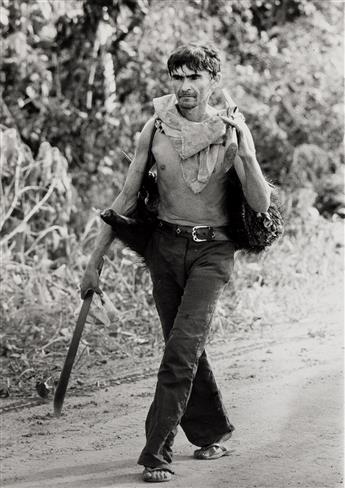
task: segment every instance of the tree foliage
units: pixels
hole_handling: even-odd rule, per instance
[[[267,175],[281,186],[287,222],[286,236],[273,252],[254,264],[239,257],[236,280],[237,295],[232,286],[215,325],[221,332],[227,327],[251,327],[259,318],[272,324],[272,314],[300,313],[318,278],[324,283],[339,265],[332,259],[342,244],[334,241],[329,224],[319,216],[318,211],[327,217],[344,216],[343,175],[343,73],[342,3],[336,1],[306,0],[3,0],[0,8],[1,60],[0,83],[1,191],[0,242],[4,267],[1,284],[2,343],[1,353],[6,379],[15,378],[16,389],[23,388],[39,370],[44,378],[56,376],[56,357],[61,362],[68,344],[79,299],[77,286],[100,223],[91,207],[108,206],[122,186],[127,168],[122,152],[133,154],[138,133],[152,112],[152,98],[170,91],[165,63],[170,52],[176,45],[190,41],[211,42],[223,52],[223,83],[244,114],[254,136],[259,161]],[[92,319],[98,326],[88,333],[84,347],[96,365],[103,353],[120,357],[152,353],[158,342],[157,319],[153,311],[148,275],[127,251],[115,245],[103,271],[105,290],[112,293],[117,321],[106,319],[103,309],[93,310]],[[211,100],[216,106],[225,107],[220,90]],[[279,310],[271,302],[276,298]]]
[[[169,53],[177,44],[190,41],[212,42],[222,50],[224,59],[223,81],[244,113],[255,138],[259,160],[266,173],[276,182],[286,184],[294,180],[290,173],[307,175],[313,173],[315,159],[309,159],[310,171],[304,172],[296,163],[295,153],[301,145],[311,145],[326,154],[330,163],[324,166],[335,174],[341,162],[341,145],[343,134],[343,118],[341,106],[342,38],[339,17],[343,8],[340,3],[302,0],[163,0],[101,0],[35,1],[3,0],[0,22],[3,53],[1,83],[2,105],[0,120],[3,126],[16,128],[23,142],[37,155],[43,141],[58,147],[68,163],[70,177],[84,207],[107,205],[122,186],[127,165],[123,160],[121,151],[133,153],[136,136],[152,112],[152,98],[167,92],[170,86],[164,63]],[[224,105],[220,92],[214,96],[214,104]]]

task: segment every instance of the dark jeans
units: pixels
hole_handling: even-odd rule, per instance
[[[187,238],[176,236],[157,229],[148,245],[146,256],[153,283],[153,294],[161,322],[165,341],[165,349],[159,370],[155,395],[146,420],[146,444],[137,463],[148,467],[169,466],[172,460],[172,447],[179,423],[190,442],[197,446],[204,446],[218,441],[226,434],[231,433],[234,428],[229,421],[209,363],[204,349],[216,303],[225,285],[228,281],[233,267],[234,247],[230,241],[218,241],[197,243]]]

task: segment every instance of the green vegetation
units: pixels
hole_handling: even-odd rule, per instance
[[[227,290],[214,324],[213,337],[222,337],[232,330],[247,330],[259,323],[273,325],[276,320],[297,320],[309,309],[331,275],[338,276],[343,242],[338,233],[339,220],[344,216],[343,183],[343,50],[342,29],[343,3],[338,1],[280,0],[94,0],[36,1],[3,0],[0,13],[2,51],[0,128],[1,132],[1,190],[0,241],[2,251],[1,298],[1,351],[4,376],[3,395],[28,393],[38,377],[56,379],[75,323],[76,310],[79,305],[78,285],[100,222],[94,208],[108,207],[122,186],[128,168],[121,151],[133,154],[136,137],[152,111],[151,99],[170,90],[164,62],[177,43],[192,41],[212,42],[224,52],[223,82],[245,115],[257,145],[258,158],[265,172],[281,189],[287,224],[284,238],[270,251],[259,257],[238,256],[233,284]],[[148,273],[133,255],[116,242],[103,269],[103,287],[108,297],[104,306],[95,300],[77,368],[81,376],[87,364],[95,365],[112,357],[153,355],[161,344],[159,326],[151,297]],[[221,107],[223,103],[220,92],[215,94],[213,102]],[[302,302],[301,295],[310,297]]]

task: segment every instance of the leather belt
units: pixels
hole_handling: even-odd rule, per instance
[[[226,226],[218,227],[208,226],[204,225],[190,226],[174,224],[162,220],[158,220],[158,229],[168,232],[177,236],[189,238],[195,242],[220,241],[226,241],[230,240],[226,233]]]

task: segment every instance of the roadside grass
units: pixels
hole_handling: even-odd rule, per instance
[[[35,394],[36,382],[44,382],[52,389],[59,376],[76,321],[81,304],[78,287],[92,246],[101,224],[97,214],[83,211],[83,205],[73,186],[66,159],[60,151],[46,142],[41,143],[36,158],[23,142],[16,130],[0,126],[0,133],[3,150],[0,155],[2,178],[3,205],[0,221],[1,268],[0,283],[0,363],[2,370],[0,397],[15,397]],[[276,324],[302,320],[319,302],[321,296],[325,295],[331,282],[343,283],[342,267],[343,247],[342,221],[324,220],[314,206],[318,196],[313,186],[297,178],[280,188],[286,223],[285,236],[268,251],[254,256],[238,253],[232,280],[225,290],[213,322],[209,340],[231,340],[234,334],[243,334],[256,327],[272,327]],[[141,364],[160,353],[163,346],[159,322],[151,294],[151,286],[149,274],[142,262],[129,251],[116,242],[104,264],[101,279],[103,300],[95,296],[88,318],[74,367],[70,386],[98,386],[104,377],[114,375],[114,369],[128,365]]]
[[[78,287],[87,259],[85,249],[96,236],[99,224],[95,218],[83,238],[83,245],[70,245],[71,254],[68,262],[58,264],[45,257],[12,261],[10,253],[2,255],[1,300],[1,363],[3,374],[0,396],[19,397],[33,395],[37,381],[44,381],[52,390],[59,376],[81,303]],[[234,334],[245,333],[256,327],[272,327],[276,324],[302,320],[318,305],[320,298],[330,284],[339,279],[340,290],[342,285],[343,229],[341,221],[328,221],[317,215],[305,215],[294,219],[287,226],[284,237],[268,251],[254,256],[237,253],[233,278],[225,290],[214,319],[209,341],[230,340]],[[149,274],[142,262],[131,252],[116,243],[102,269],[101,286],[104,293],[103,300],[95,296],[82,338],[71,381],[73,385],[96,387],[102,384],[99,380],[107,366],[123,359],[139,361],[156,355],[163,347],[159,323],[151,293],[151,286]]]
[[[329,290],[335,283],[341,298],[344,287],[343,278],[344,246],[342,221],[328,221],[319,216],[299,222],[295,221],[293,226],[288,226],[284,237],[268,251],[258,256],[238,255],[236,261],[233,283],[225,294],[221,304],[219,313],[221,324],[221,329],[226,333],[230,326],[234,331],[241,329],[247,331],[255,327],[266,327],[284,323],[288,327],[290,323],[300,321],[307,317],[314,311],[320,308],[321,302],[329,298]]]

